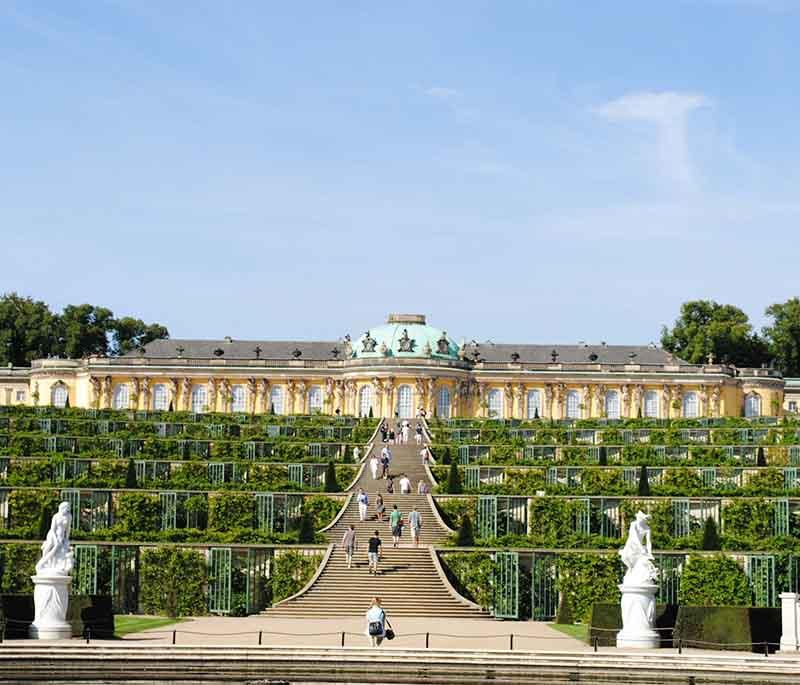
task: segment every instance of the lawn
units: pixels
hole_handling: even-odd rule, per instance
[[[586,642],[588,637],[588,632],[589,628],[588,624],[560,624],[552,623],[548,625],[557,631],[581,641]]]
[[[185,619],[153,616],[123,615],[117,615],[115,618],[115,635],[119,637],[129,634],[158,628],[181,622]]]

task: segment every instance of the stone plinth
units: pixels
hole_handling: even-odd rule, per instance
[[[72,633],[72,627],[66,620],[71,580],[71,575],[37,575],[31,577],[35,587],[34,592],[35,618],[29,629],[30,638],[50,640],[71,638]]]
[[[800,596],[796,593],[782,593],[779,595],[781,602],[782,632],[780,640],[780,652],[797,652],[800,647],[800,606],[798,603]]]
[[[633,648],[658,648],[660,644],[660,635],[654,630],[655,616],[655,596],[659,586],[653,584],[622,584],[618,586],[622,594],[621,601],[621,611],[623,627],[617,636],[616,647]]]

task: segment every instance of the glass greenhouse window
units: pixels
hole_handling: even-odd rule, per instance
[[[437,406],[436,404],[438,418],[446,419],[450,418],[450,414],[451,394],[449,389],[445,387],[439,389],[437,400]]]
[[[284,394],[282,386],[273,386],[270,391],[270,406],[274,409],[274,413],[279,415],[284,413]]]
[[[648,391],[645,393],[644,404],[644,416],[647,418],[658,418],[659,414],[659,396],[657,391]]]
[[[234,385],[231,389],[231,411],[241,413],[247,411],[246,392],[245,386],[241,385]]]
[[[323,401],[322,388],[319,386],[312,386],[309,390],[308,402],[309,408],[309,412],[312,413],[321,412],[323,407]]]
[[[575,419],[581,418],[580,401],[580,397],[578,391],[572,390],[567,393],[566,400],[566,418]]]
[[[191,411],[194,413],[202,413],[207,411],[207,398],[206,387],[202,385],[193,386],[191,393]]]
[[[370,409],[372,406],[372,398],[373,394],[371,385],[363,385],[359,391],[359,416],[368,416]]]
[[[747,396],[745,400],[745,417],[757,417],[761,415],[761,399],[759,395],[754,393]]]
[[[620,408],[619,393],[613,390],[607,392],[605,398],[606,417],[610,419],[620,419]]]
[[[687,392],[683,398],[683,416],[687,418],[696,418],[698,415],[698,403],[697,394],[694,392]]]
[[[528,390],[527,397],[527,418],[532,419],[536,416],[537,410],[540,417],[542,416],[541,394],[538,389]]]
[[[398,405],[398,410],[400,418],[413,418],[412,390],[411,387],[407,385],[403,385],[398,388],[398,397],[397,401]]]
[[[502,419],[504,415],[503,408],[503,392],[499,389],[491,389],[488,394],[488,411],[490,417]]]
[[[153,409],[159,411],[163,411],[168,409],[168,395],[166,386],[162,384],[156,384],[153,388]]]
[[[68,396],[68,391],[66,387],[62,385],[58,385],[53,389],[52,394],[52,405],[56,407],[61,408],[65,407],[67,402]]]
[[[129,408],[129,389],[127,384],[119,384],[114,388],[113,395],[112,407],[117,410],[125,410]]]

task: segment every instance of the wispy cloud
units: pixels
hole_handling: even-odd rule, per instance
[[[458,97],[461,93],[456,89],[448,87],[434,86],[426,88],[423,92],[427,95],[433,98],[446,101]]]
[[[664,92],[636,92],[625,95],[593,109],[595,113],[613,122],[641,121],[654,125],[656,129],[658,158],[661,172],[684,187],[691,186],[694,177],[689,150],[687,128],[689,115],[695,110],[710,106],[713,102],[703,94],[666,91]]]

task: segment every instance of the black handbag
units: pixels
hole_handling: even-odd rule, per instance
[[[390,626],[385,632],[385,639],[388,640],[392,640],[395,638],[395,634],[392,628]]]

